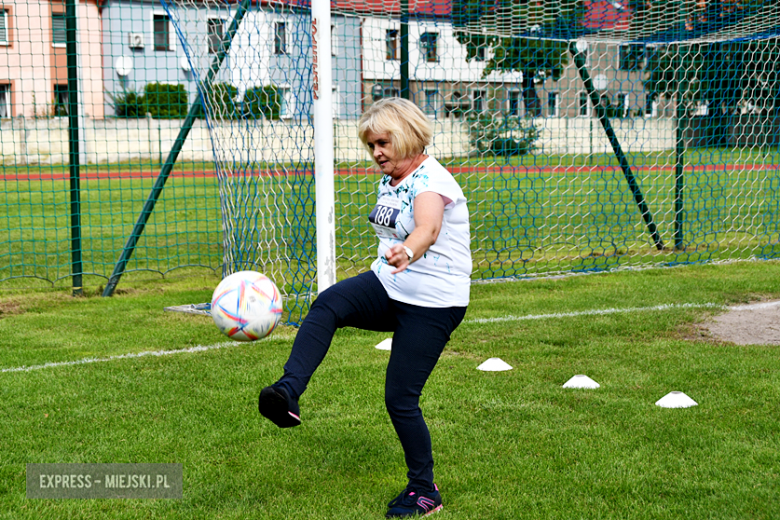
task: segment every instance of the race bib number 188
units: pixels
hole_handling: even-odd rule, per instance
[[[375,207],[369,215],[369,220],[376,232],[380,237],[400,239],[400,237],[396,229],[396,220],[401,210],[402,204],[401,200],[393,197],[385,196],[380,198]]]

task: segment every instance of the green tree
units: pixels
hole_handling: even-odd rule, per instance
[[[751,111],[766,114],[777,114],[780,110],[780,40],[774,39],[745,42],[742,57],[744,69],[744,74],[741,87],[743,104]]]
[[[483,0],[453,0],[453,21],[456,39],[467,48],[467,60],[481,59],[489,49],[490,55],[483,72],[483,78],[493,72],[518,71],[522,73],[522,90],[526,113],[533,116],[541,116],[541,105],[534,83],[535,78],[550,76],[557,81],[568,63],[568,43],[560,39],[560,35],[570,32],[570,28],[576,26],[584,8],[583,0],[500,0],[488,3]],[[497,36],[511,33],[525,36]],[[542,37],[558,34],[558,39]]]
[[[714,115],[734,114],[744,107],[748,107],[755,112],[768,113],[777,111],[780,107],[778,96],[780,88],[780,44],[775,40],[700,43],[687,45],[672,45],[657,49],[649,55],[644,85],[647,92],[654,97],[675,98],[678,92],[688,112],[701,104],[707,104],[708,112]]]
[[[780,82],[777,39],[741,40],[673,44],[649,49],[644,85],[647,92],[654,97],[676,98],[679,94],[688,112],[702,104],[706,104],[711,115],[716,116],[736,113],[741,107],[750,106],[751,110],[768,112],[778,109],[778,89]],[[647,23],[652,18],[656,28],[668,28],[671,22],[677,22],[677,38],[704,34],[717,34],[741,21],[749,14],[765,4],[767,0],[700,0],[688,6],[676,0],[631,0],[635,10],[632,23]]]

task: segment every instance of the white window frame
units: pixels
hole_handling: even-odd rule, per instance
[[[511,117],[517,117],[521,116],[522,106],[522,99],[523,101],[522,91],[518,89],[509,89],[507,96],[507,114]],[[517,113],[512,115],[512,99],[513,95],[517,95]]]
[[[65,29],[67,33],[67,27],[66,12],[51,12],[52,20],[52,46],[56,48],[64,48],[67,46],[67,42],[61,43],[54,43],[54,15],[61,16],[65,19],[66,29]]]
[[[479,114],[483,113],[487,111],[487,103],[488,99],[487,94],[487,89],[483,88],[479,88],[475,89],[472,89],[470,93],[471,101],[471,108],[474,113]],[[479,98],[481,106],[479,109],[475,108],[475,101]]]
[[[548,91],[547,100],[547,117],[560,117],[560,93],[557,91]],[[554,112],[550,113],[550,99],[555,99],[554,108]]]
[[[277,87],[278,91],[281,95],[280,98],[281,102],[280,111],[280,119],[291,119],[294,117],[296,109],[295,99],[293,95],[292,89],[287,86],[283,86],[281,87]]]
[[[617,96],[618,100],[622,99],[623,105],[622,104],[623,112],[620,116],[624,118],[629,116],[630,112],[630,94],[623,92],[618,92]],[[620,106],[620,100],[617,105]]]
[[[207,43],[209,54],[216,54],[216,52],[211,52],[211,44],[210,35],[208,31],[209,27],[209,22],[212,20],[217,20],[221,22],[222,26],[222,33],[221,37],[223,42],[227,31],[227,22],[226,18],[216,15],[208,15],[206,23],[207,32],[206,30]]]
[[[341,104],[341,100],[338,87],[333,87],[332,90],[331,107],[332,105],[332,117],[334,120],[339,119],[341,114],[340,111]]]
[[[170,16],[163,10],[153,10],[150,16],[151,38],[152,50],[156,52],[167,52],[176,50],[175,41],[176,43],[175,33]],[[168,49],[164,50],[156,48],[155,39],[155,30],[154,26],[155,16],[165,16],[167,20],[168,30]]]
[[[588,118],[592,116],[592,108],[591,104],[590,97],[586,91],[580,91],[578,95],[578,117]],[[585,114],[582,113],[583,106],[582,102],[583,98],[583,94],[585,101]]]
[[[645,112],[645,117],[651,118],[656,117],[658,117],[658,101],[654,100],[652,100],[650,106],[650,110],[649,114],[646,109]]]
[[[338,56],[340,48],[339,45],[340,44],[338,32],[338,28],[336,24],[332,23],[331,26],[331,56]]]
[[[287,30],[288,26],[286,18],[273,21],[272,28],[273,31],[271,41],[272,48],[271,51],[274,56],[285,56],[289,54],[288,49],[288,32]],[[277,48],[277,42],[278,26],[283,24],[284,30],[282,34],[282,45]]]
[[[647,111],[648,103],[647,105],[647,101],[643,110],[643,114],[645,118],[654,118],[658,117],[658,109],[659,105],[657,99],[653,99],[650,104],[650,112]]]
[[[1,6],[0,7],[0,20],[2,20],[4,30],[5,34],[5,39],[0,40],[0,46],[10,46],[11,43],[9,37],[8,15],[8,11]]]
[[[7,84],[0,84],[0,106],[4,107],[6,115],[2,118],[12,118],[11,107],[11,85],[6,83]]]

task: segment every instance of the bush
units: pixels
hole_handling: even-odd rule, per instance
[[[473,116],[468,119],[468,125],[469,139],[473,147],[479,155],[489,154],[500,156],[516,156],[528,154],[535,149],[534,143],[539,137],[539,130],[529,121],[525,121],[517,117],[502,116],[494,117],[480,116]]]
[[[184,86],[179,84],[150,83],[145,86],[143,94],[138,94],[132,89],[123,88],[122,93],[118,94],[107,93],[116,116],[122,118],[144,118],[148,112],[155,118],[162,119],[185,118],[188,111],[188,96]]]
[[[186,117],[188,110],[188,96],[184,86],[180,84],[150,83],[144,87],[144,101],[148,112],[152,114],[152,117],[160,119],[169,119],[182,118]]]
[[[237,88],[227,83],[217,83],[212,85],[212,90],[208,97],[209,113],[211,117],[221,119],[219,120],[235,119],[239,118],[241,111],[237,105],[236,99],[238,92]],[[202,118],[206,115],[200,110],[198,117]]]
[[[276,87],[272,86],[266,86],[252,88],[246,92],[243,102],[243,114],[246,119],[257,119],[263,117],[267,119],[276,120],[280,119],[281,111],[281,98],[280,93]]]
[[[497,138],[491,142],[490,150],[494,155],[503,156],[518,156],[527,154],[529,151],[529,144],[525,139],[521,140],[509,138]]]
[[[123,118],[139,118],[144,117],[147,111],[143,95],[140,95],[131,89],[123,88],[122,94],[116,94],[106,93],[111,100],[111,104],[114,110],[116,117]]]

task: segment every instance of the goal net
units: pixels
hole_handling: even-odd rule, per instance
[[[436,133],[428,152],[449,168],[466,193],[471,213],[474,280],[497,279],[780,256],[780,5],[768,0],[453,0],[360,2],[332,0],[330,25],[332,80],[332,97],[337,277],[342,278],[366,269],[376,253],[376,241],[367,220],[379,176],[357,138],[357,118],[376,100],[390,96],[408,96],[433,120]],[[259,269],[273,278],[301,313],[317,287],[312,93],[314,72],[311,5],[303,0],[256,2],[164,0],[199,82],[220,181],[226,273],[245,268]]]

